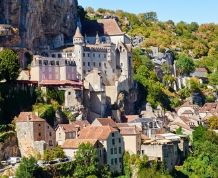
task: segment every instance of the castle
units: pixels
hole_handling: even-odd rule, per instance
[[[132,70],[131,41],[121,30],[116,20],[114,19],[102,19],[100,20],[86,21],[82,23],[78,22],[76,31],[73,37],[73,44],[65,44],[65,47],[52,49],[41,50],[38,55],[33,56],[33,60],[31,65],[30,78],[31,81],[36,81],[46,86],[50,83],[62,84],[65,83],[66,85],[74,81],[75,83],[74,88],[78,88],[76,82],[83,83],[84,91],[84,97],[86,101],[84,105],[88,107],[91,105],[100,109],[95,109],[93,117],[98,116],[102,116],[104,115],[107,104],[113,104],[116,102],[118,94],[123,91],[128,93],[132,87]],[[71,105],[64,105],[67,107],[74,107]]]

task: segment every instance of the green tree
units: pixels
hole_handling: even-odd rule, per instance
[[[209,82],[209,84],[213,86],[217,86],[218,84],[218,71],[216,71],[214,72],[210,74],[209,74],[208,78]]]
[[[84,178],[91,175],[97,175],[98,173],[98,167],[97,152],[95,148],[89,143],[85,144],[81,144],[78,149],[78,150],[75,155],[75,161],[76,165],[75,169],[74,176],[78,178]],[[85,170],[84,168],[85,165]]]
[[[11,81],[16,80],[19,74],[19,64],[18,55],[13,51],[9,49],[4,49],[4,50],[0,52],[0,80],[5,79],[7,81]]]
[[[53,160],[57,158],[64,158],[65,156],[65,154],[63,150],[60,146],[57,146],[57,147],[50,149],[45,150],[44,155],[44,160],[51,161],[49,160]]]
[[[192,58],[189,57],[183,54],[182,54],[178,56],[176,63],[177,69],[179,73],[179,74],[184,75],[188,75],[192,72],[194,71],[195,67],[194,63],[192,59]]]
[[[16,171],[16,178],[32,178],[36,177],[36,174],[39,169],[39,167],[37,165],[37,160],[36,162],[35,158],[31,157],[29,158],[23,157],[19,166]]]

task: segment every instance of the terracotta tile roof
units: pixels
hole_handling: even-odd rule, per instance
[[[118,127],[118,128],[123,127],[129,127],[128,123],[116,123]]]
[[[104,126],[110,126],[116,128],[117,126],[116,122],[112,119],[110,118],[96,118],[97,121],[100,122],[101,125]]]
[[[39,85],[43,85],[44,87],[44,85],[55,86],[62,85],[73,86],[77,87],[76,86],[80,87],[82,86],[82,82],[77,81],[63,80],[62,81],[58,80],[41,80],[43,81],[39,82]]]
[[[97,32],[99,35],[100,36],[109,35],[122,35],[124,34],[121,30],[118,24],[115,19],[97,19],[99,20],[94,20],[84,21],[82,25],[82,31],[84,35],[86,34],[88,36],[96,36]]]
[[[62,148],[69,149],[76,149],[78,148],[80,144],[85,143],[89,143],[94,146],[98,141],[97,139],[69,139],[65,140],[65,141],[62,146]]]
[[[76,127],[80,127],[81,129],[85,127],[90,126],[90,123],[86,120],[80,120],[82,121],[78,120],[71,123],[72,124]]]
[[[127,120],[127,122],[130,122],[140,117],[137,115],[127,115],[125,116]]]
[[[186,110],[181,114],[192,114],[194,113],[190,110]]]
[[[103,140],[107,140],[110,134],[114,132],[119,131],[110,126],[89,126],[84,128],[80,131],[79,139],[94,139]]]
[[[135,135],[139,134],[139,130],[135,127],[131,126],[127,127],[122,127],[118,128],[120,129],[120,134],[123,135]]]
[[[77,126],[76,128],[74,124],[59,124],[57,128],[59,127],[62,128],[65,133],[72,132],[76,132],[78,130]]]
[[[203,107],[198,111],[201,112],[207,112],[214,113],[218,112],[218,103],[205,103]]]
[[[33,122],[47,122],[45,120],[39,117],[33,113],[31,112],[21,112],[16,120],[16,122],[28,122],[26,121]]]
[[[150,139],[147,135],[143,134],[141,134],[141,139],[144,140],[150,140]]]

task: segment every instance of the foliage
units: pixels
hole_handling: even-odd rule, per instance
[[[35,88],[32,86],[28,86],[22,87],[24,86],[13,83],[0,83],[0,95],[2,98],[2,100],[0,102],[0,123],[3,124],[9,124],[15,116],[16,116],[22,111],[27,111],[31,110],[32,106],[36,101],[36,97]]]
[[[9,82],[10,81],[16,80],[19,74],[19,64],[18,55],[13,51],[9,49],[4,49],[4,50],[0,52],[0,80],[4,79]]]
[[[176,134],[178,135],[182,135],[183,133],[181,125],[180,127],[176,129]]]
[[[131,156],[127,151],[124,155],[123,160],[124,170],[124,174],[123,178],[128,178],[132,177],[133,174],[140,178],[148,177],[151,178],[155,177],[172,178],[161,163],[160,165],[155,162],[152,162],[152,163],[148,161],[148,157],[146,155],[142,156],[133,154]]]
[[[86,177],[90,175],[97,175],[98,169],[97,163],[98,165],[97,156],[97,152],[95,148],[89,143],[86,144],[81,144],[78,149],[78,150],[75,155],[75,161],[76,165],[74,175],[75,177],[82,178]],[[84,166],[85,164],[86,168],[84,170]]]
[[[187,82],[189,83],[189,87],[191,92],[200,92],[200,82],[198,78],[193,77]]]
[[[57,146],[57,147],[50,149],[45,150],[44,155],[44,160],[51,161],[49,160],[53,160],[57,158],[64,158],[65,156],[65,154],[63,150],[60,146]]]
[[[45,168],[45,173],[46,171],[48,175],[44,178],[62,177],[67,177],[65,178],[69,177],[69,178],[73,177],[73,175],[75,167],[75,162],[73,161],[69,161],[71,162],[67,162],[60,164],[55,164],[51,166],[49,166]]]
[[[218,85],[218,71],[216,71],[210,74],[209,73],[208,81],[209,79],[209,84],[213,86],[214,86]]]
[[[39,168],[37,165],[37,160],[36,162],[35,158],[31,157],[29,158],[23,157],[19,166],[16,171],[16,177],[19,178],[32,178],[37,176],[37,172]]]
[[[208,125],[210,129],[218,129],[218,117],[216,116],[212,116],[208,118]]]
[[[193,152],[185,161],[183,166],[182,167],[182,172],[190,177],[200,177],[205,178],[209,177],[214,178],[218,177],[218,166],[217,168],[218,162],[218,149],[217,151],[218,143],[218,136],[215,132],[208,130],[201,125],[193,131]]]
[[[46,120],[50,125],[54,125],[55,114],[55,110],[52,104],[38,103],[33,106],[33,111],[38,113],[39,117],[40,117]]]
[[[75,116],[72,114],[72,112],[66,109],[64,109],[63,112],[65,116],[66,116],[68,120],[72,122],[76,120]]]
[[[195,67],[194,63],[192,59],[192,58],[189,57],[183,54],[179,54],[181,55],[178,55],[176,63],[177,69],[179,73],[179,74],[184,75],[188,75],[192,72],[194,71]]]
[[[53,88],[48,88],[47,91],[46,95],[48,102],[51,102],[53,100],[57,101],[60,105],[64,103],[64,96],[65,98],[64,93],[64,91],[61,91],[57,89]]]

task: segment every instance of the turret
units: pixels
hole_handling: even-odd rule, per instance
[[[100,39],[97,31],[96,36],[96,45],[100,44]]]
[[[79,27],[77,27],[75,34],[73,38],[74,50],[75,58],[76,58],[75,60],[77,68],[78,79],[79,78],[81,81],[83,78],[83,54],[84,48],[83,50],[84,46],[84,39],[83,35],[82,35]]]
[[[82,35],[79,27],[77,27],[75,34],[73,38],[73,43],[74,45],[79,44],[81,45],[84,44],[84,37]]]

